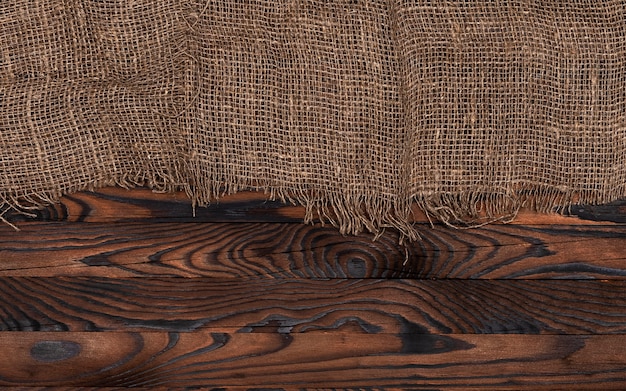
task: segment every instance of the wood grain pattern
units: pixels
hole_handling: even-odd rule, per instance
[[[0,276],[42,276],[85,275],[114,277],[163,276],[233,278],[446,278],[469,279],[526,279],[565,278],[574,279],[603,278],[626,279],[626,225],[497,225],[469,230],[425,226],[422,232],[423,239],[405,247],[399,244],[397,235],[388,232],[375,241],[372,235],[365,234],[355,237],[343,237],[334,228],[284,223],[161,223],[149,224],[130,223],[21,223],[19,232],[0,224]]]
[[[193,208],[190,200],[183,192],[167,193],[158,193],[145,188],[125,189],[117,187],[106,187],[93,192],[80,192],[62,197],[60,203],[50,205],[42,209],[33,211],[34,216],[21,215],[13,212],[5,216],[11,221],[59,221],[82,222],[127,222],[140,221],[144,223],[169,222],[301,222],[304,216],[304,208],[275,201],[268,200],[268,195],[258,192],[249,192],[245,191],[231,195],[225,195],[222,199],[206,206]]]
[[[199,278],[141,278],[125,279],[59,277],[55,278],[0,278],[0,331],[140,331],[153,330],[183,332],[202,330],[244,333],[258,332],[291,334],[339,330],[373,334],[427,333],[486,334],[620,334],[626,332],[626,282],[578,281],[469,281],[447,280],[432,281],[406,280],[266,280],[248,281]]]
[[[427,217],[415,215],[423,240],[402,247],[396,234],[387,231],[375,242],[370,234],[344,238],[331,227],[302,225],[303,209],[265,200],[260,193],[242,193],[224,198],[218,205],[197,209],[195,218],[189,201],[182,193],[158,194],[145,189],[108,188],[64,197],[61,203],[39,211],[34,218],[14,214],[8,217],[22,229],[18,232],[0,223],[0,362],[0,388],[30,391],[48,389],[174,389],[264,390],[312,388],[386,390],[478,389],[483,390],[626,389],[626,201],[603,206],[572,206],[569,215],[539,215],[523,211],[512,225],[496,224],[477,229],[459,230],[425,224]]]
[[[626,358],[621,351],[626,341],[626,336],[585,336],[554,335],[538,336],[510,335],[373,335],[349,333],[281,334],[177,333],[152,332],[146,333],[0,333],[0,385],[50,386],[163,387],[220,387],[253,385],[260,388],[341,387],[364,387],[517,389],[591,388],[602,389],[626,387]]]
[[[189,199],[183,192],[167,193],[158,193],[145,188],[125,189],[117,187],[105,187],[92,192],[79,192],[61,198],[61,202],[33,212],[34,218],[10,212],[5,217],[14,222],[29,221],[110,222],[141,222],[145,223],[168,222],[300,222],[304,219],[304,208],[274,200],[268,200],[268,195],[260,192],[244,191],[230,195],[225,195],[219,200],[205,207],[193,208]],[[574,205],[562,214],[538,214],[523,208],[513,223],[518,224],[592,224],[596,222],[611,222],[626,223],[626,199],[603,205]],[[413,218],[417,223],[431,221],[416,206]]]

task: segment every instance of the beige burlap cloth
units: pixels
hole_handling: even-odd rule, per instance
[[[196,205],[204,205],[223,194],[245,189],[265,190],[273,196],[306,206],[308,219],[318,214],[348,233],[394,227],[411,239],[416,237],[410,222],[412,205],[418,205],[431,216],[452,224],[473,224],[512,217],[523,204],[547,211],[573,202],[602,203],[626,196],[626,0],[471,1],[287,0],[197,0],[7,0],[0,2],[0,208],[24,210],[58,200],[63,194],[107,185],[148,186],[160,190],[185,189]]]

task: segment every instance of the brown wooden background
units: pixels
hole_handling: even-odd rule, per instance
[[[0,223],[0,382],[0,386],[27,389],[50,387],[285,389],[313,388],[392,389],[626,389],[626,201],[604,206],[575,206],[567,216],[522,213],[514,223],[467,230],[456,230],[418,220],[422,240],[403,248],[392,231],[372,242],[372,235],[344,237],[331,227],[301,224],[303,209],[268,201],[259,193],[243,193],[225,198],[218,204],[197,210],[194,218],[189,201],[182,194],[157,194],[145,189],[108,188],[65,197],[61,204],[37,212],[37,217],[7,216],[21,231]]]

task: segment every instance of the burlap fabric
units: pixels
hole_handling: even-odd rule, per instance
[[[21,210],[57,201],[62,194],[109,185],[143,185],[163,190],[185,189],[195,203],[201,205],[238,190],[253,188],[307,207],[308,219],[317,214],[349,233],[393,227],[412,239],[416,236],[410,224],[411,206],[417,204],[431,216],[452,224],[475,224],[513,216],[524,203],[543,211],[565,206],[571,202],[600,203],[626,196],[626,1],[536,1],[264,0],[248,1],[118,0],[7,0],[0,3],[0,205]]]

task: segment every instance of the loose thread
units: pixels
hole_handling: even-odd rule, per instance
[[[14,229],[16,231],[21,231],[18,227],[6,219],[4,216],[11,208],[9,205],[7,208],[0,212],[0,221],[8,225]]]

